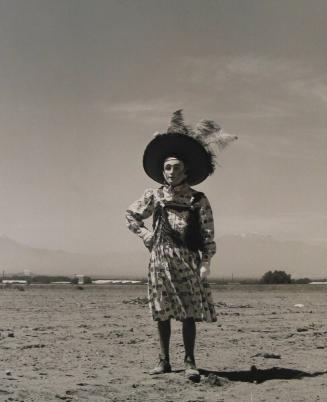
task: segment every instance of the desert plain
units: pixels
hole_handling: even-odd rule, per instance
[[[55,401],[116,401],[152,401],[265,402],[327,402],[327,285],[244,285],[233,284],[224,286],[212,285],[213,296],[217,307],[218,319],[217,323],[197,323],[196,360],[202,377],[200,383],[192,383],[183,376],[183,348],[180,322],[172,322],[171,358],[173,373],[150,377],[148,372],[158,362],[158,342],[157,333],[146,303],[147,285],[85,285],[81,287],[75,285],[27,286],[23,291],[16,288],[0,288],[0,401],[48,402]],[[227,378],[222,383],[218,377]]]

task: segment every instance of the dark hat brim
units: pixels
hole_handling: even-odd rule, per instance
[[[163,169],[164,161],[169,157],[175,156],[183,161],[187,169],[187,180],[188,184],[193,185],[199,184],[207,178],[213,171],[213,165],[212,156],[203,146],[199,141],[186,134],[173,133],[157,134],[147,146],[144,152],[143,159],[143,166],[147,175],[158,183],[164,184]]]

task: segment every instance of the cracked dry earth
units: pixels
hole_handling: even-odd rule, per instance
[[[201,370],[201,382],[192,384],[183,377],[183,349],[180,323],[173,322],[171,354],[172,373],[154,377],[149,376],[148,372],[157,361],[158,351],[156,329],[144,300],[146,296],[146,285],[85,286],[81,289],[75,286],[28,286],[23,292],[16,289],[0,289],[0,401],[48,402],[55,401],[157,401],[263,402],[286,401],[327,402],[327,286],[300,285],[268,286],[234,285],[213,287],[213,294],[219,316],[217,323],[198,323],[197,328],[197,341],[196,356],[198,366]],[[216,376],[228,378],[223,383],[215,381]]]

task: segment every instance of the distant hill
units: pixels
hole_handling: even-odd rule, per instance
[[[82,254],[67,252],[59,250],[38,249],[21,244],[5,236],[0,236],[0,271],[4,270],[8,273],[13,273],[22,272],[25,270],[29,270],[34,274],[59,275],[69,275],[78,274],[108,276],[130,276],[125,268],[126,275],[124,275],[124,271],[119,263],[119,258],[114,257],[115,263],[109,255],[104,255]]]
[[[285,270],[294,277],[309,277],[314,278],[327,276],[327,245],[313,245],[301,242],[289,241],[280,241],[268,236],[254,235],[238,236],[223,236],[217,240],[218,251],[212,265],[212,276],[231,277],[259,277],[268,270]],[[123,278],[140,277],[145,277],[147,272],[148,253],[146,249],[131,253],[127,250],[121,253],[115,252],[99,255],[73,253],[57,250],[38,249],[21,244],[5,236],[0,236],[0,271],[4,270],[8,273],[14,273],[21,272],[26,269],[31,271],[35,274],[60,275],[84,274],[92,276]]]

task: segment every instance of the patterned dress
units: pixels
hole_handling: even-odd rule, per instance
[[[182,320],[193,317],[195,321],[204,321],[211,322],[216,321],[216,314],[209,285],[206,279],[200,279],[200,262],[209,261],[216,251],[216,245],[214,241],[214,229],[212,211],[208,200],[204,194],[196,191],[185,183],[176,187],[163,186],[157,189],[149,189],[144,192],[143,196],[129,207],[126,215],[128,228],[142,238],[150,251],[150,257],[148,277],[148,295],[150,308],[154,320],[161,321],[173,318],[177,320]],[[153,215],[153,232],[146,228],[143,220]]]

